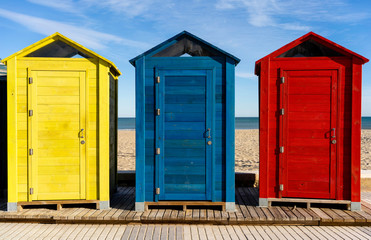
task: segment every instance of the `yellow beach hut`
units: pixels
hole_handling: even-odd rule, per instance
[[[15,211],[25,205],[50,204],[62,205],[72,203],[96,203],[97,208],[104,209],[109,208],[109,195],[116,189],[117,159],[117,79],[121,73],[113,63],[94,52],[58,33],[56,33],[2,60],[7,66],[7,92],[8,186],[8,211]]]

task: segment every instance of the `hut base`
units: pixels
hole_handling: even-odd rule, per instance
[[[183,211],[185,211],[189,208],[196,209],[200,209],[211,208],[220,207],[222,211],[226,211],[226,205],[228,205],[228,203],[224,202],[217,202],[197,201],[161,201],[157,202],[145,202],[144,205],[144,211],[148,211],[150,207],[151,209],[156,208],[168,208],[181,207]]]
[[[355,208],[358,207],[350,201],[346,200],[342,200],[320,199],[314,199],[292,198],[267,198],[269,199],[264,199],[266,201],[262,201],[263,199],[259,199],[260,206],[263,207],[271,207],[273,202],[275,206],[283,206],[283,205],[296,207],[297,206],[306,206],[306,208],[319,207],[332,208],[337,206],[339,207],[343,206],[347,210],[351,210],[351,205],[353,204],[355,210],[360,210]],[[264,206],[266,202],[267,204],[268,205]]]
[[[79,207],[88,206],[86,207],[91,206],[89,207],[95,206],[92,208],[99,209],[108,209],[109,207],[109,201],[108,204],[104,201],[92,200],[67,200],[65,201],[40,201],[24,202],[12,203],[8,203],[8,212],[10,208],[12,211],[21,211],[25,208],[39,208],[52,207],[56,209],[56,210],[60,210],[66,206],[73,207],[71,206],[78,205]],[[11,204],[11,205],[9,209],[9,204]]]

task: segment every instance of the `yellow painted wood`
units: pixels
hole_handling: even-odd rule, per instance
[[[92,200],[99,199],[105,201],[109,200],[109,107],[109,72],[116,80],[120,73],[115,66],[105,59],[62,36],[53,36],[45,39],[3,60],[8,66],[8,184],[8,202],[56,199],[87,199]],[[93,57],[88,59],[82,58],[46,58],[24,57],[28,54],[56,40],[63,41]],[[79,145],[80,141],[74,129],[85,129],[85,143],[83,147],[74,147],[75,144]],[[77,184],[75,193],[69,182],[77,177],[72,184]],[[62,192],[49,193],[42,191],[57,189]],[[30,85],[27,80],[31,75],[34,79],[34,83]],[[66,177],[65,186],[61,182],[63,178],[63,173],[67,173]],[[29,187],[34,187],[34,195],[29,195]],[[28,110],[34,110],[34,116],[28,117]],[[29,155],[29,148],[34,148],[34,156]],[[45,179],[51,181],[52,177],[56,182],[43,183]],[[47,78],[49,81],[38,81],[39,78]],[[75,114],[80,114],[78,120],[73,119]],[[79,159],[84,158],[84,162]]]
[[[34,150],[34,155],[27,154],[28,160],[27,177],[28,181],[27,190],[27,201],[33,201],[33,196],[30,191],[30,188],[34,188],[37,184],[37,180],[33,176],[37,173],[36,169],[38,152]],[[27,131],[28,135],[28,143],[27,152],[30,149],[37,149],[37,127],[36,123],[37,119],[37,115],[33,116],[28,116],[27,119],[28,127]],[[32,110],[36,110],[35,108],[36,104],[34,102],[36,99],[36,88],[34,83],[31,84],[27,81],[28,97],[28,101],[27,108],[28,106],[28,111]],[[27,68],[27,74],[28,78],[32,77],[34,80],[37,76],[32,72],[31,72],[30,68]]]
[[[117,68],[112,62],[108,60],[94,52],[77,43],[57,32],[58,33],[56,33],[37,42],[23,49],[8,57],[3,60],[3,62],[6,62],[12,58],[16,56],[20,57],[24,57],[30,53],[35,51],[53,42],[58,40],[62,41],[83,52],[89,55],[94,56],[103,61],[108,65],[113,68],[115,73],[114,75],[117,76],[121,75],[120,71]],[[42,59],[48,60],[48,58],[44,58]]]
[[[18,188],[17,165],[17,85],[15,80],[17,77],[17,58],[16,56],[9,59],[7,69],[7,113],[7,121],[8,125],[7,132],[8,164],[7,162],[8,170],[8,202],[13,202],[13,203],[18,201]]]
[[[31,73],[34,79],[32,86],[35,90],[34,99],[34,116],[30,117],[30,122],[33,123],[30,129],[32,136],[36,136],[32,143],[34,150],[34,159],[37,152],[37,160],[32,159],[32,176],[30,181],[35,192],[31,196],[33,200],[54,200],[60,198],[60,194],[52,195],[55,193],[64,192],[66,196],[62,199],[85,199],[85,144],[80,143],[81,140],[87,141],[81,138],[85,132],[80,130],[85,128],[85,85],[86,79],[84,71],[36,71],[32,70]],[[50,79],[57,79],[68,85],[77,85],[79,91],[77,96],[66,91],[50,91],[49,96],[39,96],[39,85],[43,89],[42,94],[52,88],[58,87],[55,81],[49,84]],[[73,184],[67,182],[72,178],[74,179]],[[73,79],[76,84],[66,80]],[[44,127],[39,131],[39,125]],[[64,177],[60,177],[63,175],[57,175],[63,173]]]
[[[99,200],[104,201],[109,201],[109,81],[108,77],[109,69],[107,65],[104,61],[99,61],[99,77],[100,81],[99,88],[99,159],[99,194]]]

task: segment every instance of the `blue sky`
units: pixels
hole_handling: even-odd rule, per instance
[[[57,31],[87,47],[114,62],[123,74],[119,82],[119,117],[131,117],[135,115],[134,67],[129,64],[128,60],[182,31],[186,30],[230,53],[240,58],[241,62],[236,68],[236,116],[258,117],[258,80],[254,73],[254,65],[255,61],[308,32],[313,31],[349,49],[371,59],[371,1],[365,0],[199,0],[76,0],[2,0],[0,7],[0,29],[1,35],[0,58],[4,58],[21,49]],[[371,63],[366,63],[363,69],[363,85],[362,116],[371,116]]]

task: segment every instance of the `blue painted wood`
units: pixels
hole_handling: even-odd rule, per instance
[[[170,70],[160,69],[159,73],[161,81],[160,86],[164,86],[164,92],[165,96],[162,103],[162,107],[166,113],[162,118],[164,122],[164,152],[161,154],[164,159],[159,168],[160,186],[162,190],[159,196],[159,200],[181,200],[185,198],[177,199],[179,190],[172,192],[172,188],[166,187],[170,184],[185,185],[188,187],[181,187],[177,189],[188,189],[182,195],[192,195],[196,192],[199,193],[200,187],[200,179],[202,179],[204,186],[202,187],[203,191],[204,201],[211,198],[207,195],[209,189],[206,182],[210,182],[210,174],[207,173],[207,161],[211,161],[207,157],[208,153],[204,151],[207,149],[205,130],[207,129],[206,115],[208,115],[206,102],[212,102],[212,96],[206,95],[207,83],[212,82],[211,76],[207,75],[208,71],[187,69],[188,70]],[[178,124],[172,125],[169,131],[173,134],[180,129],[183,129],[182,124],[189,122],[196,123],[200,123],[199,130],[191,129],[198,133],[199,138],[195,140],[195,134],[189,140],[185,137],[189,135],[177,135],[184,137],[176,140],[166,138],[167,132],[166,123],[175,121]],[[190,97],[197,96],[200,101],[195,101],[196,107],[201,108],[203,104],[203,112],[194,113],[192,108],[185,108],[183,112],[179,113],[170,111],[167,107],[168,103],[172,107],[179,105],[179,101],[186,100]],[[198,159],[201,159],[201,163],[198,168],[203,174],[195,175],[188,167],[192,164],[185,165],[173,164],[179,158],[186,157],[198,153]],[[167,173],[169,169],[177,169],[176,174]],[[193,83],[197,86],[198,92],[193,92]],[[184,84],[191,81],[192,84]],[[187,104],[194,105],[188,101]],[[192,152],[189,150],[196,150]]]
[[[226,202],[235,202],[235,172],[234,168],[235,156],[235,88],[234,64],[233,60],[227,57],[226,60],[226,112],[226,173]]]
[[[145,61],[144,57],[136,60],[136,96],[143,96],[140,98],[136,98],[136,184],[136,202],[143,202],[145,198],[145,94],[144,77]]]
[[[233,115],[234,113],[234,72],[235,62],[227,56],[209,57],[192,57],[188,58],[172,57],[152,57],[146,55],[140,77],[142,78],[144,90],[139,95],[137,90],[136,99],[140,98],[144,105],[143,128],[144,134],[140,140],[137,134],[137,140],[141,141],[145,159],[143,164],[144,182],[136,184],[144,186],[144,201],[156,201],[177,199],[182,200],[200,200],[209,199],[213,201],[234,201],[234,193],[230,191],[231,174],[231,168],[234,172],[234,151],[232,156],[229,141],[233,138],[234,147],[234,121],[231,126],[231,115],[230,106],[233,105]],[[169,81],[164,82],[162,90],[156,89],[155,82],[156,71],[170,70],[168,76]],[[212,141],[211,154],[211,161],[208,166],[205,157],[209,149],[206,145],[205,133],[206,121],[211,130]],[[155,193],[155,188],[161,186],[175,192],[159,200]],[[213,88],[209,87],[206,82],[197,80],[212,72]],[[211,177],[209,182],[203,181],[200,185],[199,178],[206,171]],[[213,96],[209,105],[205,98],[206,91],[212,91]],[[206,104],[208,113],[212,104],[213,117],[203,113]],[[162,96],[163,103],[156,102],[156,97],[160,92],[166,94]],[[160,117],[155,117],[155,110],[158,106],[161,110]],[[161,149],[160,156],[155,155],[155,150],[158,145]],[[158,164],[165,164],[165,168],[160,173]],[[193,81],[186,75],[191,72],[195,76]],[[200,147],[200,138],[204,139],[204,147]],[[192,184],[182,187],[185,180]],[[137,162],[137,171],[140,171],[140,166]],[[186,74],[182,77],[178,77],[179,73]],[[162,133],[162,136],[157,136],[156,132]],[[159,175],[163,176],[161,185],[160,180]],[[233,96],[233,102],[228,98]],[[233,76],[229,73],[233,69]],[[172,76],[176,76],[171,82]],[[165,178],[170,182],[167,184]],[[162,126],[157,124],[162,122]],[[227,132],[232,132],[233,136]],[[192,194],[183,194],[188,192]]]

